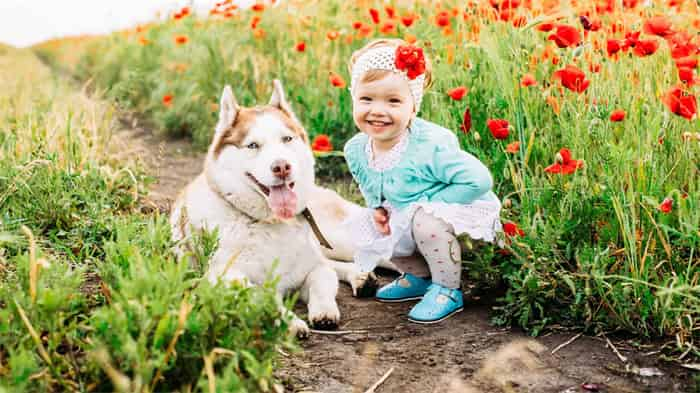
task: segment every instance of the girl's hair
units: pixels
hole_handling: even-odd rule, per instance
[[[360,49],[356,50],[351,57],[348,66],[349,74],[352,75],[352,68],[361,55],[374,48],[387,46],[392,47],[397,47],[403,45],[409,45],[407,42],[401,39],[393,38],[389,38],[385,39],[377,39],[369,43]],[[377,69],[371,69],[361,76],[361,82],[366,83],[382,79],[389,73],[393,71]],[[425,61],[426,65],[425,78],[423,89],[426,90],[432,85],[432,68],[430,60],[424,53]]]

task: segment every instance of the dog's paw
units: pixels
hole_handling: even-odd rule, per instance
[[[353,292],[353,296],[360,298],[374,297],[379,286],[379,282],[376,276],[373,272],[365,273],[359,272],[350,280],[350,284]]]
[[[314,329],[325,330],[332,330],[337,328],[340,318],[340,313],[336,303],[334,302],[327,302],[319,304],[309,304],[309,314],[308,314],[311,325]]]
[[[295,315],[290,323],[289,328],[290,333],[294,335],[300,339],[305,339],[309,337],[310,331],[309,327],[306,322],[296,316]]]

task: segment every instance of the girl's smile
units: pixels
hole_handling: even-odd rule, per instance
[[[415,117],[415,107],[409,87],[405,79],[398,74],[388,71],[377,79],[359,82],[352,93],[353,97],[353,118],[358,128],[372,138],[375,147],[381,151],[389,150],[399,141],[406,130],[411,119]]]

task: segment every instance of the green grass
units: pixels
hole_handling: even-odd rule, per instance
[[[148,181],[138,164],[121,157],[120,152],[128,149],[128,143],[115,133],[115,108],[96,96],[88,97],[49,70],[29,50],[10,50],[0,55],[0,64],[7,72],[0,76],[0,231],[0,391],[139,391],[208,390],[212,384],[222,391],[267,391],[275,384],[272,373],[280,348],[294,348],[285,320],[278,311],[273,278],[262,288],[212,286],[202,278],[202,270],[190,260],[205,260],[216,246],[216,234],[203,233],[195,243],[192,255],[179,259],[174,256],[167,216],[140,214],[140,199]]]

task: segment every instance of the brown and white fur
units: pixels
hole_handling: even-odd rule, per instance
[[[171,212],[171,223],[174,240],[180,241],[189,237],[194,230],[218,228],[219,245],[209,262],[207,277],[211,283],[239,281],[246,284],[259,285],[273,275],[279,277],[278,290],[280,295],[300,289],[300,298],[308,305],[308,317],[312,326],[331,328],[337,325],[340,315],[336,300],[338,278],[349,283],[355,290],[368,279],[368,275],[359,272],[354,264],[331,261],[327,257],[348,261],[352,259],[353,246],[339,224],[360,207],[345,200],[332,191],[315,185],[313,156],[306,132],[286,101],[280,81],[275,80],[273,93],[269,105],[247,108],[238,106],[230,86],[225,87],[221,98],[219,120],[207,155],[203,172],[187,186],[177,199]],[[322,249],[305,219],[300,214],[307,205],[334,250]],[[310,330],[305,322],[293,315],[292,331],[303,336]]]

